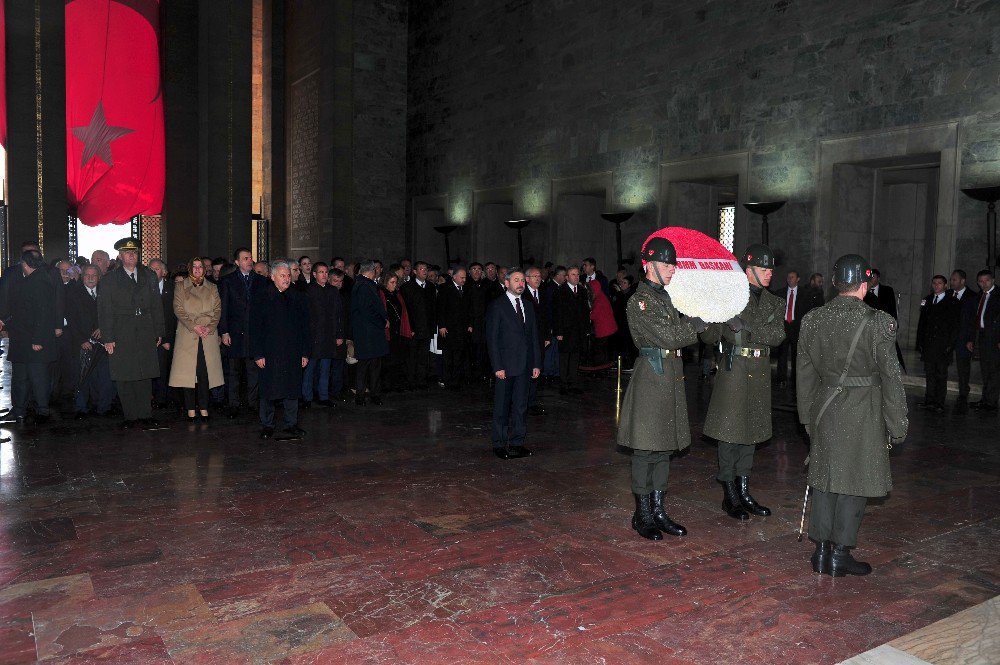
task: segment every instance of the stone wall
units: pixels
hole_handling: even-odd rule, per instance
[[[514,214],[544,220],[552,217],[551,180],[612,170],[610,207],[638,211],[624,228],[626,245],[640,243],[648,231],[664,223],[683,224],[685,219],[669,220],[661,208],[659,165],[700,156],[747,151],[749,162],[748,190],[740,193],[741,200],[787,199],[789,203],[771,218],[771,234],[788,267],[829,272],[828,258],[818,230],[819,142],[829,137],[958,120],[960,169],[949,187],[1000,183],[1000,4],[983,0],[884,2],[805,0],[676,3],[537,0],[499,3],[444,1],[418,4],[410,16],[407,196],[447,195],[451,223],[472,224],[474,190],[515,186]],[[984,207],[958,195],[954,250],[944,254],[972,272],[984,263]],[[737,238],[758,239],[759,219],[739,210]]]

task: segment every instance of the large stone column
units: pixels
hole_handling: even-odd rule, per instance
[[[8,119],[9,226],[11,254],[15,254],[21,242],[38,238],[47,258],[66,257],[68,236],[66,184],[65,77],[65,4],[63,0],[19,0],[6,3]]]
[[[262,111],[263,127],[263,176],[264,216],[270,220],[270,254],[272,259],[288,252],[286,191],[285,118],[285,3],[281,0],[263,0],[263,107]]]
[[[251,220],[251,117],[250,102],[252,59],[252,3],[239,0],[214,0],[198,4],[199,44],[198,88],[199,160],[199,247],[212,256],[229,256],[236,246],[250,246]]]

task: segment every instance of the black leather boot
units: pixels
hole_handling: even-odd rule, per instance
[[[687,531],[685,527],[671,520],[665,511],[664,503],[665,491],[659,490],[654,490],[651,495],[652,500],[653,516],[654,523],[657,528],[668,535],[677,536],[683,536],[687,535]]]
[[[632,528],[635,530],[644,538],[652,540],[662,540],[663,537],[654,522],[652,506],[652,494],[643,495],[634,493],[633,492],[636,504],[636,510],[632,519]]]
[[[759,516],[771,516],[771,510],[757,502],[749,492],[748,483],[749,478],[746,476],[740,476],[736,478],[737,489],[740,501],[745,509],[751,514]]]
[[[830,541],[821,541],[817,543],[816,549],[811,558],[812,567],[815,572],[829,574],[829,569],[831,553],[831,545]]]
[[[850,552],[850,547],[841,545],[833,544],[828,567],[824,572],[834,577],[839,577],[849,575],[854,575],[863,576],[871,573],[872,568],[868,563],[859,561],[853,558]]]
[[[734,480],[728,481],[720,481],[724,489],[724,498],[722,504],[723,510],[731,517],[743,521],[748,520],[750,516],[743,506]]]

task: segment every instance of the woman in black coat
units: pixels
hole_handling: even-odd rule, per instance
[[[413,335],[405,302],[398,289],[398,276],[388,271],[380,280],[380,294],[386,310],[388,321],[387,335],[389,344],[389,355],[385,362],[383,383],[385,391],[403,391],[409,389],[406,374],[406,364]]]

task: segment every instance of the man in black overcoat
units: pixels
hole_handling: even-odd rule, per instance
[[[351,313],[350,318],[355,356],[357,360],[355,375],[356,405],[363,406],[369,398],[376,405],[382,405],[381,390],[381,369],[383,358],[389,355],[389,345],[386,336],[386,328],[388,320],[386,309],[381,300],[376,282],[376,261],[366,261],[361,264],[360,271],[356,278],[351,297]]]
[[[247,404],[252,408],[258,404],[258,367],[250,351],[248,340],[251,302],[258,292],[263,291],[269,284],[268,280],[253,270],[254,261],[249,249],[242,247],[233,252],[237,270],[222,278],[219,284],[221,307],[221,316],[218,328],[221,339],[226,372],[225,381],[227,389],[228,414],[231,419],[238,414],[240,403],[240,376],[245,375],[247,394]]]
[[[582,390],[576,385],[579,377],[578,370],[581,354],[586,348],[590,327],[588,291],[587,287],[580,283],[580,270],[576,267],[570,267],[566,272],[567,281],[556,290],[553,301],[553,333],[559,345],[560,394],[582,394]]]
[[[24,424],[30,397],[36,402],[36,422],[40,424],[48,421],[51,378],[49,364],[57,358],[56,335],[52,315],[56,300],[55,288],[47,273],[47,266],[38,250],[26,250],[21,256],[20,266],[14,269],[21,273],[22,278],[17,281],[16,288],[12,288],[5,304],[6,311],[0,311],[0,317],[5,321],[9,336],[8,358],[12,365],[11,409],[5,420]]]
[[[532,452],[524,446],[529,383],[540,376],[542,357],[534,306],[531,298],[524,298],[525,274],[519,270],[513,270],[506,274],[504,295],[491,301],[486,314],[487,348],[495,379],[492,439],[495,454],[502,459],[530,456]]]
[[[918,405],[937,412],[943,412],[947,389],[947,381],[948,367],[959,335],[959,302],[953,298],[949,298],[946,292],[947,279],[942,275],[935,275],[932,279],[932,293],[925,296],[921,302],[916,341],[916,350],[924,362],[926,379],[925,400]]]
[[[968,397],[970,390],[971,368],[972,354],[965,345],[972,339],[972,325],[979,299],[979,293],[967,285],[967,274],[964,270],[956,269],[951,275],[948,296],[958,301],[959,335],[959,340],[955,347],[955,356],[958,384],[958,395],[957,406],[959,411],[964,411],[967,407]]]
[[[176,315],[173,309],[174,287],[173,282],[167,279],[168,273],[167,267],[162,259],[156,258],[150,260],[149,267],[157,277],[157,290],[162,305],[164,325],[164,335],[161,345],[157,348],[160,374],[153,382],[153,388],[154,404],[159,407],[166,407],[169,403],[170,389],[168,383],[172,358],[172,351],[176,333],[177,323]]]
[[[465,268],[456,267],[451,280],[441,285],[438,290],[437,307],[438,347],[442,350],[444,381],[446,389],[457,391],[468,374],[469,366],[469,340],[472,329],[469,297],[465,290],[467,275]]]
[[[997,287],[991,270],[981,270],[977,275],[977,281],[981,291],[970,328],[971,334],[965,345],[970,353],[977,353],[979,357],[983,383],[982,398],[969,406],[986,412],[997,411],[1000,398],[1000,291]]]
[[[429,380],[430,342],[436,331],[435,314],[435,288],[427,282],[428,263],[418,260],[412,269],[411,279],[402,285],[401,292],[408,312],[411,328],[414,334],[410,347],[407,365],[407,375],[410,386],[416,388],[425,386]]]
[[[302,392],[303,399],[307,402],[312,401],[315,392],[319,405],[329,407],[333,406],[330,396],[330,373],[333,361],[345,344],[343,304],[339,289],[329,283],[329,267],[323,262],[316,262],[312,267],[312,280],[306,288],[305,293],[308,304],[311,344],[310,360],[304,372]]]
[[[290,289],[292,281],[289,265],[286,261],[275,261],[270,266],[271,282],[254,293],[250,308],[248,349],[258,370],[259,415],[262,427],[260,435],[261,439],[270,439],[275,434],[275,400],[283,401],[282,438],[299,438],[305,433],[297,424],[303,370],[309,362],[309,312],[304,298]]]
[[[99,344],[102,334],[99,327],[98,306],[99,282],[101,277],[100,268],[92,264],[83,267],[80,281],[69,285],[66,300],[66,312],[69,325],[67,333],[75,353],[81,357],[86,356],[89,369],[84,365],[80,369],[86,373],[77,382],[74,405],[75,419],[81,420],[87,417],[88,407],[92,407],[98,416],[108,415],[115,393],[110,374],[108,355]]]

